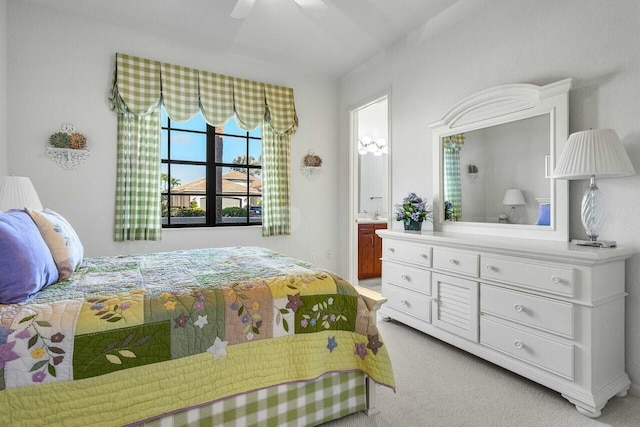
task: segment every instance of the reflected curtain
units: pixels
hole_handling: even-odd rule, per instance
[[[112,108],[118,115],[118,149],[114,235],[115,241],[134,240],[157,240],[161,238],[160,179],[160,106],[164,105],[169,117],[176,121],[187,121],[200,111],[210,126],[224,125],[229,118],[234,117],[240,128],[248,131],[263,125],[263,236],[290,234],[290,184],[290,135],[294,133],[298,125],[292,89],[217,74],[122,54],[116,54],[116,65],[110,99]]]
[[[443,156],[444,176],[445,180],[444,185],[444,201],[451,203],[453,220],[457,220],[462,219],[461,181],[460,160],[460,152],[465,142],[465,138],[463,134],[458,134],[443,138]]]

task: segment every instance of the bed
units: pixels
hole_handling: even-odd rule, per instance
[[[15,273],[11,284],[0,278],[0,364],[0,426],[67,425],[98,426],[111,425],[316,425],[360,410],[375,412],[375,383],[396,389],[386,346],[375,325],[375,311],[384,300],[374,292],[352,286],[338,275],[261,247],[240,247],[192,250],[82,259],[81,245],[68,222],[54,212],[25,211],[0,212],[0,269],[7,270],[25,261],[14,253],[24,249],[31,263],[37,256],[30,252],[40,243],[28,220],[35,226],[51,256],[50,261],[42,250],[38,257],[46,259],[58,272],[37,270],[40,280],[22,302],[13,302],[7,286],[17,287]],[[23,244],[6,241],[12,225]]]

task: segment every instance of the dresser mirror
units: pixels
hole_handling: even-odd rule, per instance
[[[483,91],[469,97],[457,104],[439,121],[432,124],[434,151],[434,230],[441,231],[568,241],[568,182],[550,178],[556,160],[559,156],[568,136],[568,92],[571,86],[571,78],[545,86],[522,84],[505,85]]]

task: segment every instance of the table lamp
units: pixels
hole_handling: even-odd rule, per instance
[[[635,174],[634,168],[622,144],[615,131],[611,129],[602,129],[577,132],[570,135],[566,145],[558,161],[552,177],[556,179],[576,180],[581,179],[590,179],[590,184],[583,196],[581,207],[581,220],[589,240],[574,240],[573,244],[602,247],[615,247],[616,243],[612,241],[597,241],[604,221],[604,212],[599,191],[594,178],[605,178],[629,176]]]
[[[0,211],[4,211],[17,208],[22,209],[26,207],[37,210],[42,210],[43,208],[36,191],[31,181],[28,177],[9,176],[0,176]]]

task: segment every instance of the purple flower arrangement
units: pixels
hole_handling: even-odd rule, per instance
[[[430,216],[432,212],[425,199],[423,199],[414,193],[410,193],[407,197],[403,198],[402,205],[396,205],[396,221],[402,221],[406,224],[413,222],[422,222],[426,220],[431,220]]]

